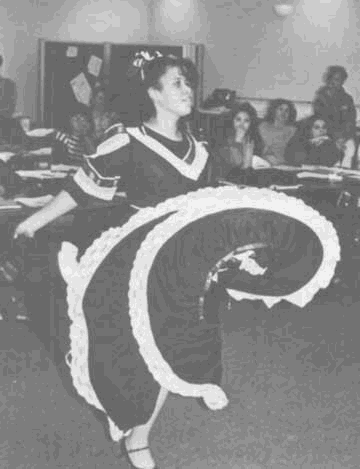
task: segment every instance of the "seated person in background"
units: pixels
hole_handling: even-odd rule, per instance
[[[69,147],[69,152],[70,156],[74,155],[75,156],[89,155],[95,153],[96,149],[96,146],[94,141],[92,125],[91,121],[86,113],[78,113],[70,117],[71,137],[78,142],[78,148],[71,151]]]
[[[96,147],[94,140],[91,118],[86,110],[84,111],[75,113],[70,117],[69,124],[69,133],[58,131],[55,132],[55,140],[61,143],[65,150],[69,158],[81,162],[84,155],[90,155],[96,152]],[[59,152],[64,151],[60,147]]]
[[[5,78],[0,72],[0,144],[3,151],[9,150],[8,145],[22,145],[24,142],[24,133],[18,120],[12,117],[15,111],[17,96],[17,91],[15,82],[9,78]],[[0,55],[0,69],[2,68],[4,60],[2,55]]]
[[[287,164],[296,165],[306,164],[311,165],[334,166],[341,161],[344,155],[340,148],[329,133],[329,124],[321,117],[314,115],[309,118],[306,121],[289,142],[285,150],[285,159]]]
[[[14,81],[8,78],[3,77],[0,72],[0,119],[5,118],[11,118],[14,113],[16,105],[17,93],[16,86]],[[3,64],[3,57],[4,56],[0,55],[0,69]]]
[[[232,108],[228,121],[226,130],[227,136],[225,143],[214,152],[215,156],[215,171],[217,179],[225,179],[229,172],[236,167],[244,169],[252,167],[253,159],[253,155],[261,155],[263,144],[258,129],[258,119],[256,111],[252,105],[247,103],[235,104]]]
[[[101,88],[95,89],[90,105],[93,129],[93,137],[96,144],[100,143],[108,136],[104,133],[109,127],[118,122],[119,119],[117,114],[110,109],[109,101],[107,97],[105,88]]]
[[[294,135],[296,131],[295,123],[296,119],[296,110],[294,104],[290,101],[283,99],[275,99],[270,101],[264,121],[259,126],[259,131],[263,141],[264,141],[264,148],[261,156],[268,161],[272,165],[285,164],[284,154],[286,146],[289,141]]]
[[[356,117],[356,110],[353,99],[344,89],[343,85],[347,79],[348,75],[344,67],[340,66],[329,66],[325,75],[325,86],[321,87],[316,93],[313,103],[314,113],[330,123],[331,126],[330,131],[334,136],[338,145],[344,148],[345,156],[341,165],[345,167],[351,167],[356,148],[355,143]]]
[[[18,118],[8,118],[0,117],[0,147],[1,151],[20,151],[26,144],[26,135]]]

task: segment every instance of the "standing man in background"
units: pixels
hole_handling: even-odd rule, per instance
[[[329,122],[331,126],[330,131],[339,149],[344,152],[344,157],[342,161],[341,166],[349,168],[352,167],[356,148],[355,142],[356,120],[356,110],[353,99],[345,90],[343,86],[348,77],[345,67],[333,65],[335,66],[329,66],[325,75],[325,86],[321,87],[317,92],[313,103],[314,113],[325,120]],[[357,160],[356,167],[358,169],[359,162]]]
[[[17,95],[16,85],[14,81],[9,78],[4,78],[0,72],[0,118],[11,118],[14,113],[16,105]],[[2,55],[0,55],[0,70],[2,67],[4,59]]]

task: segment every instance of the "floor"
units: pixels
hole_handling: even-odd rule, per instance
[[[221,411],[207,412],[200,408],[194,399],[170,395],[151,433],[151,446],[159,468],[174,469],[257,469],[358,468],[360,463],[360,350],[358,335],[360,328],[359,301],[344,294],[339,300],[331,292],[319,296],[307,308],[299,309],[284,302],[268,311],[261,302],[234,303],[222,312],[224,377],[223,386],[230,399],[229,407]],[[95,469],[128,468],[117,444],[110,441],[101,417],[80,398],[72,388],[66,366],[55,367],[41,342],[27,323],[12,324],[1,321],[0,326],[1,379],[0,384],[0,469],[33,469],[78,468]]]

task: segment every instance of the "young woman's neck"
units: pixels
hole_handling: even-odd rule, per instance
[[[182,140],[182,135],[178,127],[178,118],[174,116],[168,115],[166,116],[158,116],[151,119],[145,123],[145,125],[156,132],[161,134],[172,140]]]

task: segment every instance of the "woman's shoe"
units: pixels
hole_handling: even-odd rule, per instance
[[[144,467],[139,466],[135,466],[132,460],[131,459],[130,454],[142,451],[148,451],[151,456],[150,449],[148,446],[140,448],[134,449],[127,449],[126,444],[126,438],[122,438],[121,443],[121,453],[126,459],[132,469],[158,469],[158,468],[155,463],[154,467],[142,466]]]

